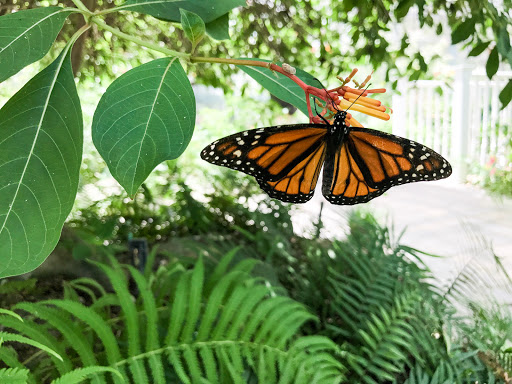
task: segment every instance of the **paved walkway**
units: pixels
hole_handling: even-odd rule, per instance
[[[424,261],[430,267],[437,279],[443,282],[452,280],[454,276],[470,258],[481,268],[488,268],[492,272],[496,267],[493,255],[489,250],[490,243],[496,255],[500,256],[508,272],[512,275],[512,199],[502,199],[490,196],[485,191],[471,186],[455,184],[448,179],[443,181],[414,183],[393,188],[383,195],[359,207],[364,207],[381,219],[393,223],[397,235],[405,228],[401,243],[429,253],[446,256],[442,258],[425,257]],[[325,224],[324,234],[330,237],[341,236],[346,228],[346,217],[352,206],[335,206],[325,202],[322,216]],[[318,187],[317,192],[311,202],[300,207],[293,218],[299,230],[308,230],[303,224],[317,219],[322,198]],[[512,304],[512,293],[498,293],[506,302]]]

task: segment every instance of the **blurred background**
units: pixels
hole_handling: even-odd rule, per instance
[[[371,87],[388,89],[379,99],[394,110],[388,122],[354,113],[364,125],[419,141],[439,152],[451,162],[455,173],[447,180],[395,187],[369,203],[356,207],[334,206],[324,201],[319,189],[311,201],[302,205],[292,205],[269,199],[251,177],[203,162],[198,155],[204,146],[221,137],[250,128],[306,122],[308,118],[262,89],[258,84],[233,66],[213,64],[187,65],[186,70],[194,86],[198,113],[192,142],[180,158],[160,164],[143,185],[135,199],[130,199],[109,173],[91,142],[90,127],[97,102],[112,80],[133,67],[161,56],[94,28],[74,47],[73,64],[85,121],[85,144],[78,197],[56,250],[40,268],[22,279],[39,279],[47,285],[37,295],[28,288],[17,300],[39,295],[51,297],[60,293],[62,282],[91,272],[84,259],[101,259],[111,252],[130,262],[129,239],[143,238],[162,255],[195,257],[199,254],[213,255],[231,246],[244,245],[247,254],[273,266],[261,272],[270,281],[284,285],[295,299],[301,278],[308,284],[307,269],[322,264],[307,256],[338,241],[356,241],[360,248],[353,257],[362,257],[368,235],[378,244],[383,255],[405,249],[418,264],[430,270],[426,280],[446,295],[460,293],[455,309],[472,312],[470,302],[497,303],[502,320],[509,318],[512,292],[509,275],[512,271],[512,103],[504,108],[501,93],[512,77],[510,64],[500,60],[494,75],[489,80],[490,54],[495,46],[505,44],[498,22],[505,18],[505,32],[510,31],[510,2],[475,2],[470,8],[465,1],[442,2],[416,1],[339,1],[249,0],[247,7],[234,10],[230,17],[231,41],[204,41],[196,55],[219,57],[253,57],[286,62],[318,77],[327,88],[339,85],[336,76],[346,77],[354,67],[359,69],[356,79],[360,82],[373,71]],[[109,14],[105,22],[120,29],[177,50],[189,49],[179,26],[136,13]],[[40,63],[36,63],[0,85],[0,106],[59,53],[55,49]],[[0,14],[54,2],[23,2],[0,0]],[[60,46],[82,22],[78,16],[67,24],[56,42]],[[510,350],[512,328],[508,322],[498,347]],[[111,7],[114,2],[85,0],[90,9]],[[497,15],[489,33],[479,27],[490,23],[495,11]],[[474,20],[458,30],[464,20]],[[481,326],[481,318],[472,324]]]

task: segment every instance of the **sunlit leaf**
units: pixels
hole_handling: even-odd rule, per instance
[[[195,100],[191,85],[179,61],[170,58],[155,60],[133,69],[124,74],[112,83],[100,100],[93,119],[92,130],[94,144],[106,162],[112,175],[120,183],[130,196],[134,196],[138,188],[156,166],[165,160],[174,159],[181,155],[188,145],[192,136],[196,117]]]
[[[65,20],[71,12],[59,7],[46,7],[20,11],[6,15],[0,17],[0,82],[1,82],[13,75],[26,66],[40,59],[47,53],[62,27]]]
[[[54,62],[31,80],[3,106],[0,112],[0,201],[0,277],[22,274],[32,270],[41,264],[54,248],[59,238],[63,224],[73,205],[77,190],[83,140],[81,108],[74,82],[69,53],[70,49],[66,48]]]

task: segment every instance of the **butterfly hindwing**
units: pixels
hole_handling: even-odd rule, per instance
[[[306,157],[292,169],[283,177],[276,181],[269,181],[258,179],[259,185],[270,197],[278,199],[285,202],[298,203],[304,203],[312,198],[325,158],[326,146],[325,141],[313,152]]]
[[[272,182],[281,180],[300,163],[323,145],[328,128],[322,124],[297,124],[295,125],[279,126],[250,130],[231,135],[214,142],[203,149],[200,157],[211,163],[231,168],[248,174],[260,180]]]
[[[411,182],[436,180],[448,177],[452,171],[451,167],[447,160],[431,149],[421,144],[411,140],[390,134],[366,128],[353,127],[350,131],[346,140],[349,150],[365,177],[366,183],[373,188],[380,189]]]
[[[390,187],[374,188],[369,186],[361,169],[349,149],[346,141],[342,145],[329,152],[326,159],[323,173],[322,194],[330,203],[338,205],[351,205],[360,203],[364,203],[384,193]]]

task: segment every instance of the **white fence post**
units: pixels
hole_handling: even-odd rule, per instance
[[[472,66],[465,64],[455,67],[456,74],[455,76],[454,89],[452,101],[452,135],[451,140],[453,168],[454,177],[459,181],[464,182],[468,172],[468,166],[467,162],[470,130],[470,118],[471,114],[470,105],[470,82],[472,71]]]
[[[401,94],[393,93],[391,109],[393,109],[392,126],[392,132],[397,135],[403,137],[407,136],[406,128],[407,120],[407,95],[408,89],[407,85],[403,80],[399,80],[398,84],[397,89]]]

